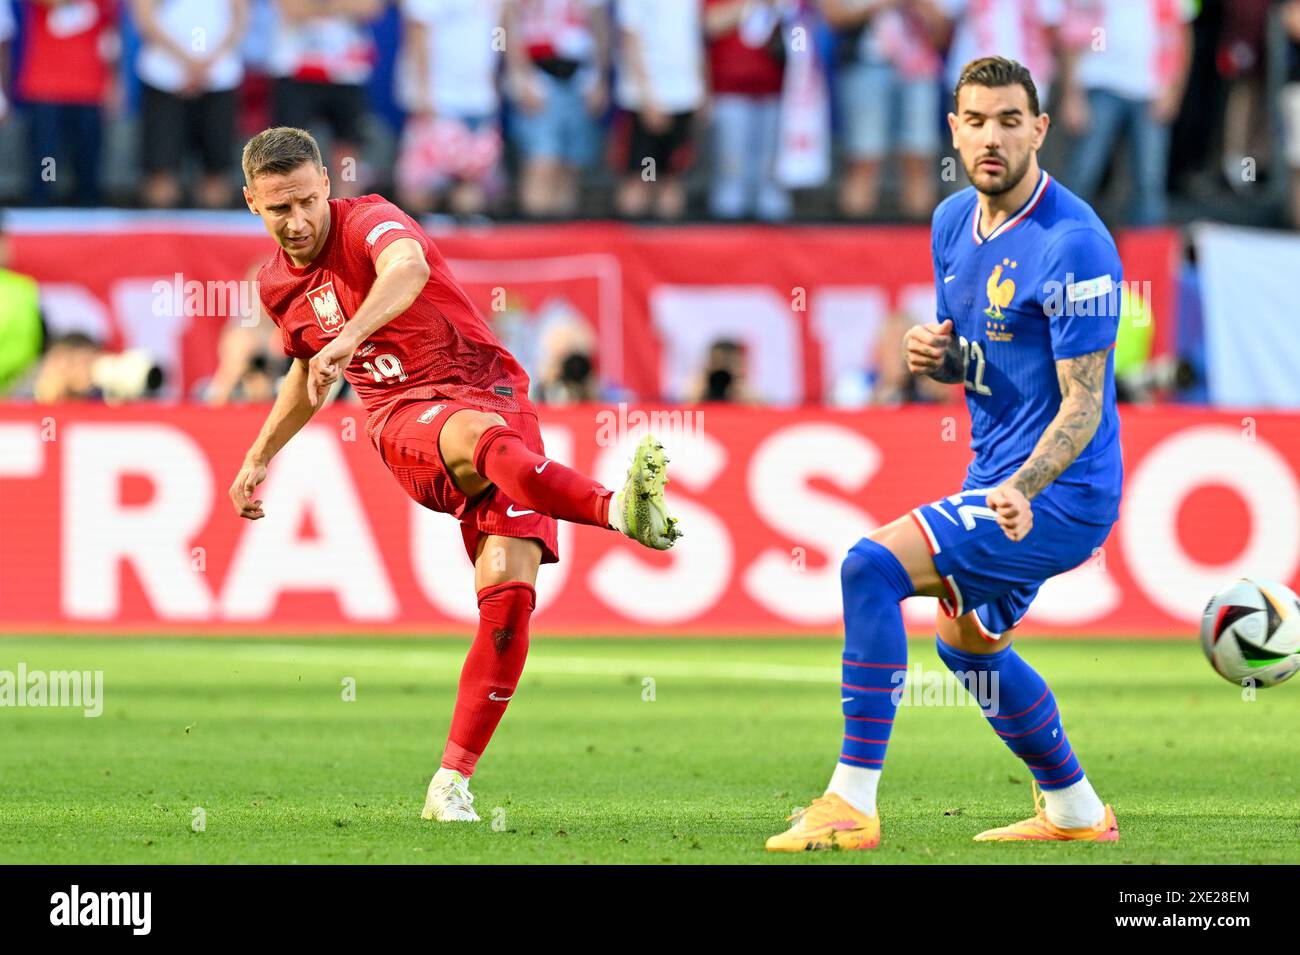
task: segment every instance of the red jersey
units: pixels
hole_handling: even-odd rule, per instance
[[[423,248],[431,276],[411,306],[372,334],[356,351],[344,374],[369,413],[367,432],[374,441],[388,413],[400,400],[445,398],[494,412],[532,411],[527,395],[530,381],[522,367],[500,343],[450,273],[443,257],[415,220],[378,195],[331,200],[329,231],[317,257],[305,267],[296,267],[281,248],[260,270],[257,279],[263,307],[282,332],[285,354],[308,360],[335,336],[365,300],[376,277],[375,261],[386,247],[400,238],[414,238]]]
[[[24,99],[35,102],[97,104],[103,101],[109,82],[109,69],[103,54],[105,35],[113,26],[116,6],[108,0],[76,0],[55,7],[31,1],[27,6],[22,38],[23,51],[16,83],[17,93]]]
[[[772,46],[781,44],[779,24],[774,24],[775,37],[761,46],[751,46],[742,39],[740,27],[710,40],[707,45],[711,87],[714,93],[754,96],[771,96],[780,94],[783,85],[784,65],[773,52]],[[764,9],[756,9],[749,14],[750,18],[770,16],[771,12]],[[728,0],[703,0],[706,7],[720,4]]]

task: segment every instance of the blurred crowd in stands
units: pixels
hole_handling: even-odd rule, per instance
[[[1300,219],[1300,84],[1300,0],[0,0],[0,197],[18,204],[237,207],[238,151],[244,137],[272,123],[308,127],[325,141],[338,193],[382,190],[419,212],[537,218],[616,215],[637,218],[924,220],[939,197],[963,184],[951,162],[944,117],[958,70],[971,58],[998,52],[1029,65],[1058,127],[1044,162],[1086,199],[1106,192],[1113,221],[1147,225],[1203,215],[1273,224]]]
[[[1181,223],[1200,218],[1268,226],[1300,226],[1300,0],[0,0],[0,200],[11,205],[240,208],[239,150],[246,137],[274,123],[310,128],[324,144],[336,196],[382,191],[414,213],[480,218],[765,221],[925,221],[938,200],[966,183],[949,144],[945,116],[961,64],[989,53],[1015,57],[1030,67],[1055,126],[1042,161],[1060,180],[1094,203],[1113,226]],[[0,392],[42,400],[130,398],[165,391],[163,372],[142,355],[105,353],[92,337],[76,332],[31,341],[15,316],[39,310],[34,283],[4,269],[0,234],[0,293],[13,308],[0,309]],[[556,403],[636,397],[601,392],[594,371],[595,342],[589,324],[556,320],[530,346],[537,399]],[[218,371],[199,396],[213,403],[269,400],[284,369],[272,328],[233,322],[222,336]],[[947,390],[906,374],[895,346],[907,324],[926,317],[897,314],[888,319],[869,376],[834,401],[845,405],[949,399]],[[693,400],[751,402],[743,341],[715,341],[693,377]],[[1176,391],[1191,383],[1186,363],[1148,367],[1149,330],[1122,384],[1128,397]]]

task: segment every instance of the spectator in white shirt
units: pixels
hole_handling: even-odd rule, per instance
[[[1044,107],[1050,102],[1051,90],[1057,70],[1058,29],[1063,18],[1067,0],[939,0],[944,12],[955,23],[948,53],[945,80],[947,91],[953,90],[965,64],[982,57],[1001,56],[1020,62],[1030,70]]]
[[[203,171],[194,194],[198,204],[211,209],[228,206],[232,195],[232,172],[236,165],[235,140],[237,89],[244,75],[239,49],[248,20],[248,0],[132,0],[132,10],[143,40],[134,68],[142,84],[142,158],[145,177],[142,189],[143,203],[155,207],[174,207],[181,202],[181,170],[188,151],[194,151]]]
[[[363,177],[360,152],[364,136],[363,120],[369,112],[365,86],[372,72],[375,50],[368,23],[382,13],[386,0],[276,0],[277,21],[273,33],[268,68],[275,81],[272,104],[275,124],[319,131],[322,122],[330,133],[333,195],[346,197],[358,195]]]
[[[615,200],[619,215],[636,218],[652,212],[660,219],[679,219],[685,211],[685,194],[682,177],[690,163],[694,117],[705,101],[704,54],[700,0],[618,0],[616,10],[619,35],[615,100],[619,108],[626,152],[624,175]]]
[[[1167,185],[1170,127],[1180,108],[1190,60],[1192,0],[1074,0],[1065,32],[1067,52],[1060,112],[1065,129],[1075,137],[1065,183],[1088,203],[1094,201],[1112,154],[1123,136],[1130,144],[1134,184],[1131,223],[1143,227],[1167,222]]]
[[[854,219],[870,217],[877,210],[884,162],[891,154],[898,155],[901,174],[901,210],[908,219],[927,219],[935,204],[935,160],[940,148],[941,57],[939,49],[949,26],[937,0],[820,0],[821,11],[836,34],[839,109],[843,118],[842,145],[848,162],[841,178],[839,200],[841,214]]]
[[[396,172],[402,206],[415,213],[428,212],[445,196],[450,211],[461,216],[483,214],[495,179],[501,153],[496,75],[504,43],[501,0],[403,0],[403,46],[398,72],[398,100],[408,112]]]

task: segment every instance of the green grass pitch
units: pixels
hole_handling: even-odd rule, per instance
[[[875,853],[765,854],[763,838],[782,828],[785,815],[821,790],[835,761],[839,736],[838,640],[573,640],[536,637],[524,682],[474,780],[479,825],[437,825],[417,818],[446,731],[465,639],[310,639],[306,640],[7,638],[0,640],[0,669],[102,669],[105,709],[98,719],[70,709],[0,708],[0,863],[856,863],[1183,863],[1300,861],[1300,682],[1260,692],[1252,703],[1210,671],[1193,640],[1148,642],[1020,640],[1019,649],[1049,678],[1089,777],[1118,813],[1122,841],[1112,845],[976,845],[973,834],[1031,814],[1029,775],[968,705],[900,708],[881,794],[884,843]],[[910,658],[937,672],[942,670],[930,640],[916,640]],[[343,700],[344,678],[355,679],[356,701]],[[205,829],[193,832],[196,808],[204,813]]]

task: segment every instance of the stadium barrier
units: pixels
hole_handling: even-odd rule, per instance
[[[327,407],[274,461],[264,491],[267,518],[251,524],[236,517],[225,493],[266,408],[9,406],[0,408],[0,630],[40,632],[464,632],[475,612],[470,569],[455,520],[421,510],[403,494],[365,438],[362,411],[352,404]],[[536,630],[552,634],[766,634],[835,632],[840,624],[839,558],[854,541],[879,524],[958,489],[968,456],[968,420],[961,406],[942,405],[853,413],[713,406],[690,408],[575,407],[543,410],[548,453],[616,485],[639,429],[651,424],[671,448],[673,501],[688,535],[670,554],[650,553],[594,528],[563,526],[560,564],[542,569]],[[1282,414],[1219,413],[1179,408],[1132,408],[1122,412],[1127,487],[1121,519],[1108,542],[1080,568],[1046,584],[1023,626],[1026,631],[1072,634],[1165,635],[1191,639],[1208,596],[1237,574],[1265,575],[1296,585],[1300,551],[1300,418]],[[935,601],[917,598],[907,602],[908,626],[922,634],[932,627]]]

